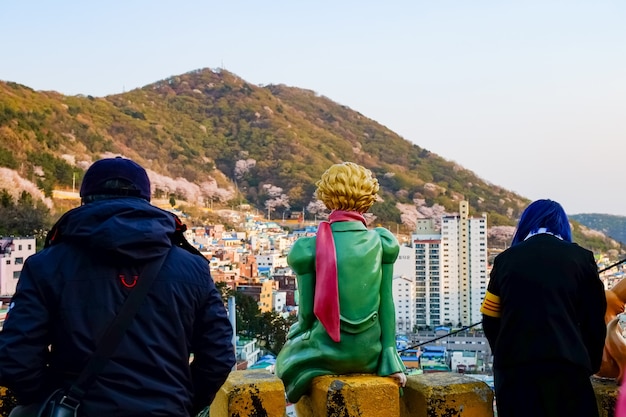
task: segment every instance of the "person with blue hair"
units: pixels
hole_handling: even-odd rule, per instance
[[[573,243],[569,220],[560,203],[547,199],[541,199],[530,204],[521,215],[510,247],[495,257],[486,295],[481,308],[483,316],[482,326],[494,356],[493,370],[497,412],[499,417],[531,416],[536,417],[580,416],[597,417],[599,413],[590,377],[600,369],[606,332],[605,322],[606,300],[603,284],[592,252]]]
[[[568,242],[572,242],[571,230],[568,217],[560,204],[554,201],[546,199],[542,199],[534,202],[529,205],[520,218],[517,228],[512,240],[512,246],[524,241],[529,235],[537,233],[540,229],[545,228],[547,233],[550,233]]]

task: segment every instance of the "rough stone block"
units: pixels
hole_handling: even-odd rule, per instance
[[[600,378],[592,377],[591,380],[596,396],[600,417],[614,417],[617,397],[619,393],[620,387],[616,382],[615,379],[609,378]]]
[[[321,376],[314,379],[312,385],[310,395],[303,396],[295,406],[298,417],[398,417],[400,409],[399,398],[399,386],[390,378],[381,377],[374,375],[343,375],[341,376]]]
[[[281,380],[266,370],[251,370],[249,371],[233,371],[221,388],[210,407],[210,417],[284,417],[286,413],[286,403],[284,386]]]
[[[486,383],[470,377],[454,373],[429,373],[427,374],[409,376],[401,403],[401,417],[494,417],[493,407],[494,393]]]

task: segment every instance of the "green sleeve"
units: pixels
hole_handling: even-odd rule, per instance
[[[383,250],[382,263],[381,299],[379,311],[379,315],[382,333],[381,338],[382,350],[377,373],[383,376],[405,371],[405,367],[397,353],[395,337],[395,308],[393,300],[392,286],[393,276],[393,265],[399,253],[399,245],[396,239],[387,229],[381,228],[374,229],[379,233]]]
[[[382,264],[391,264],[395,263],[399,253],[399,244],[397,240],[393,234],[387,229],[380,227],[374,229],[379,235],[381,240],[383,252],[382,259]]]

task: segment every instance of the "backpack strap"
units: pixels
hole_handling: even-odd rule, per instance
[[[183,233],[187,230],[187,226],[182,222],[178,216],[173,213],[169,213],[174,217],[176,226],[175,232],[172,241],[173,244],[182,248],[193,254],[198,255],[206,259],[198,249],[194,246],[188,242]]]
[[[170,251],[166,254],[146,264],[141,273],[136,286],[130,293],[115,318],[110,324],[101,338],[96,349],[76,380],[65,393],[60,401],[64,406],[74,409],[78,407],[88,388],[95,380],[117,348],[126,331],[130,325],[160,271],[162,266]]]

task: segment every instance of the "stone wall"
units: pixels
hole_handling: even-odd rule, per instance
[[[369,375],[329,376],[318,377],[314,380],[310,394],[302,398],[295,406],[298,417],[407,417],[412,416],[435,417],[459,416],[472,417],[493,417],[493,392],[485,383],[469,377],[452,373],[439,373],[413,376],[409,377],[406,387],[400,389],[392,379]],[[286,404],[282,382],[273,375],[265,371],[238,371],[232,373],[218,394],[210,410],[210,417],[284,417],[286,413]]]
[[[453,373],[432,373],[409,376],[406,387],[400,389],[392,379],[370,375],[326,376],[315,378],[310,395],[303,397],[295,406],[298,417],[488,417],[494,417],[493,402],[494,398],[492,390],[485,383],[464,375]],[[219,392],[210,408],[210,417],[286,417],[286,403],[282,381],[269,372],[260,370],[233,371]],[[601,417],[613,417],[618,388],[614,381],[594,379],[593,382]],[[7,417],[15,402],[5,389],[0,388],[0,417]]]

